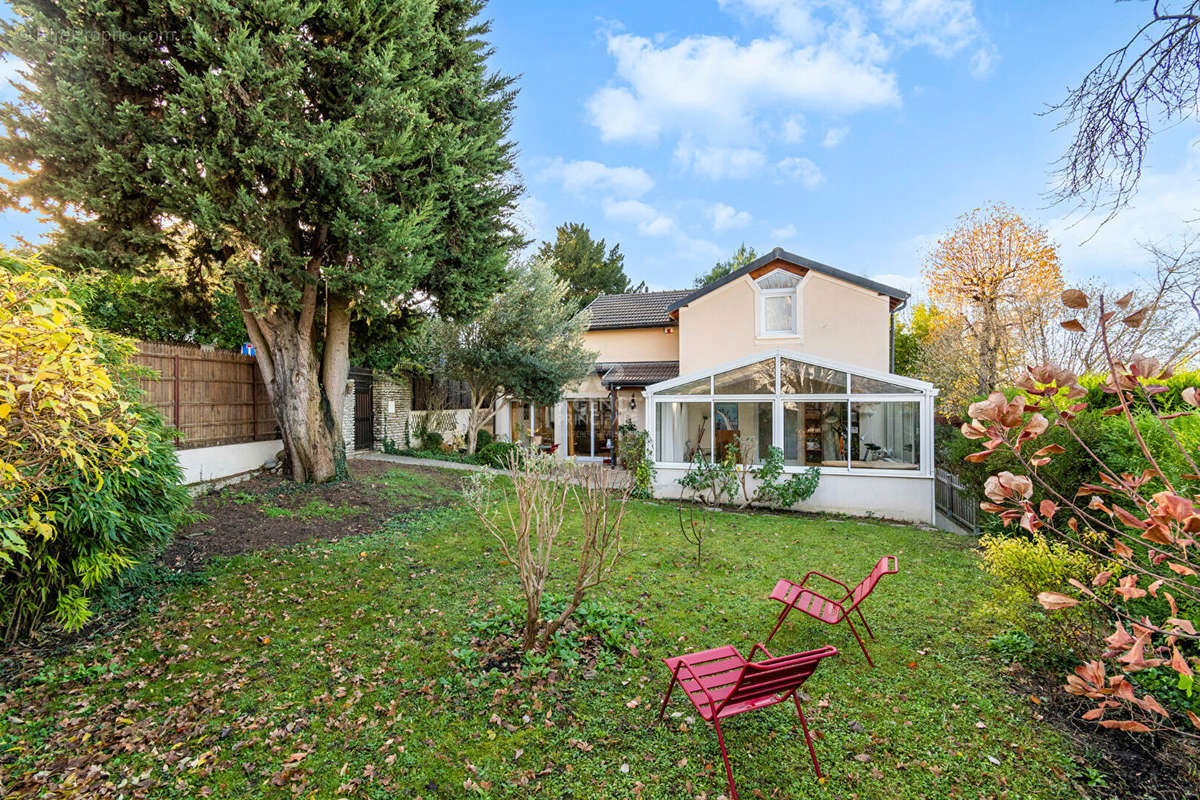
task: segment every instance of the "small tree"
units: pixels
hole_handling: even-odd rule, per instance
[[[584,600],[588,591],[603,583],[622,555],[622,524],[632,485],[617,472],[597,467],[582,467],[542,454],[532,453],[520,458],[512,457],[507,465],[512,476],[512,492],[499,488],[495,473],[473,472],[464,482],[464,495],[485,528],[496,538],[506,559],[518,575],[527,611],[521,641],[524,650],[543,649]],[[566,607],[555,619],[541,619],[542,598],[572,500],[580,513],[581,528],[575,573]]]
[[[512,267],[506,289],[494,297],[477,319],[462,324],[439,318],[428,321],[422,340],[419,357],[428,368],[441,376],[462,380],[469,386],[471,397],[468,452],[475,453],[478,431],[493,418],[502,402],[517,399],[550,406],[558,401],[564,388],[582,379],[594,365],[596,354],[585,347],[584,336],[590,318],[564,302],[571,288],[555,276],[548,262],[538,259]]]

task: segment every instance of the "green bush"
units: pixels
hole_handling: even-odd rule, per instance
[[[816,492],[820,479],[820,468],[810,467],[783,480],[784,472],[784,454],[783,449],[771,446],[764,464],[753,473],[759,482],[754,499],[773,508],[787,509],[810,498]]]
[[[1060,542],[1052,542],[1040,535],[1030,537],[986,535],[979,539],[983,570],[996,579],[989,603],[985,605],[984,612],[993,624],[1006,629],[1016,629],[1029,636],[1039,649],[1055,656],[1082,650],[1094,640],[1097,620],[1092,618],[1090,609],[1083,607],[1047,614],[1035,599],[1043,591],[1064,592],[1069,590],[1071,578],[1088,585],[1094,575],[1105,567],[1088,554]]]
[[[477,451],[476,457],[479,462],[488,466],[503,469],[509,468],[512,464],[514,458],[519,460],[521,453],[521,449],[518,445],[506,442],[493,441]]]
[[[6,533],[0,557],[0,628],[8,642],[30,634],[49,618],[65,630],[78,630],[92,615],[92,600],[117,583],[136,564],[149,562],[169,540],[189,503],[170,434],[156,411],[137,402],[136,369],[126,362],[133,345],[120,337],[91,332],[76,324],[62,285],[49,270],[36,263],[4,256],[0,276],[8,290],[0,307],[0,350],[14,383],[28,386],[29,399],[14,397],[3,403],[0,458],[5,479],[0,488],[0,530]],[[29,354],[38,355],[37,367],[29,366]]]
[[[1147,466],[1145,456],[1140,448],[1124,415],[1104,418],[1099,426],[1097,440],[1092,444],[1098,456],[1118,474],[1125,472],[1140,474]],[[1200,489],[1200,485],[1183,477],[1194,471],[1179,448],[1175,446],[1163,424],[1149,411],[1142,410],[1133,415],[1138,430],[1163,470],[1178,490],[1186,494]],[[1200,457],[1200,416],[1187,416],[1166,421],[1177,440],[1195,459]],[[1166,488],[1156,477],[1146,488],[1151,492]]]
[[[629,422],[618,430],[618,452],[621,466],[633,475],[634,488],[632,496],[639,499],[649,499],[653,497],[653,489],[656,473],[653,461],[652,447],[648,432],[639,430]]]
[[[169,276],[135,277],[113,273],[93,274],[85,273],[72,277],[68,289],[90,327],[138,339],[161,342],[190,342],[210,344],[229,349],[238,349],[247,338],[244,322],[234,294],[231,290],[216,291]]]
[[[426,431],[421,438],[421,449],[428,451],[436,451],[442,447],[444,440],[442,434],[436,431]]]
[[[689,471],[675,481],[682,487],[692,492],[697,499],[707,504],[716,505],[730,501],[737,496],[739,484],[737,452],[737,446],[731,446],[726,448],[725,457],[719,462],[710,461],[703,453],[698,451],[694,454]]]
[[[1079,414],[1072,424],[1083,445],[1061,427],[1052,427],[1039,438],[1039,446],[1055,444],[1064,448],[1065,452],[1040,469],[1039,473],[1052,487],[1075,486],[1098,481],[1096,465],[1083,446],[1094,448],[1097,444],[1104,419],[1100,411],[1087,410]],[[938,465],[956,474],[964,486],[967,497],[982,499],[984,486],[988,477],[1002,471],[1024,474],[1025,470],[1016,457],[1006,452],[996,452],[984,463],[971,463],[964,460],[967,455],[978,450],[978,443],[963,437],[956,426],[939,426],[935,436],[938,441]],[[1012,534],[1012,528],[1005,528],[998,516],[991,514],[978,514],[979,527],[983,532],[1001,535]],[[1047,496],[1044,491],[1036,482],[1032,500],[1035,505]]]
[[[1200,386],[1200,370],[1179,371],[1169,378],[1161,381],[1155,381],[1167,387],[1167,391],[1153,396],[1153,402],[1160,411],[1170,413],[1190,410],[1190,406],[1182,400],[1182,393],[1185,388]],[[1084,401],[1093,409],[1104,409],[1120,405],[1116,395],[1102,390],[1107,378],[1097,373],[1080,376],[1078,383],[1089,392]],[[1148,403],[1139,393],[1135,393],[1132,399],[1134,408],[1140,411],[1149,409]]]
[[[485,429],[478,430],[476,441],[476,452],[496,440],[494,436],[490,431]]]

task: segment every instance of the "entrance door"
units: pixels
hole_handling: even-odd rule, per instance
[[[355,385],[354,436],[354,449],[359,450],[366,450],[373,449],[373,383],[371,373],[358,373],[353,376]]]
[[[569,400],[567,404],[567,411],[568,433],[567,439],[568,449],[568,455],[590,457],[592,440],[591,436],[590,413],[589,400]]]
[[[593,407],[593,449],[592,454],[597,457],[611,458],[613,447],[613,406],[610,398],[591,400]]]

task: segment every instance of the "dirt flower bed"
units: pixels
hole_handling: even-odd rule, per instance
[[[349,462],[350,480],[328,484],[296,484],[271,473],[196,498],[194,509],[202,518],[180,531],[172,545],[161,556],[158,563],[175,570],[195,570],[214,556],[225,556],[312,541],[335,541],[346,536],[359,535],[377,530],[385,520],[400,514],[439,505],[456,493],[460,475],[441,469],[418,467],[397,470],[394,463],[357,458]]]

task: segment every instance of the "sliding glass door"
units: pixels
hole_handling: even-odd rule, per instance
[[[567,400],[568,448],[568,455],[583,458],[611,458],[613,429],[613,406],[610,398]]]

